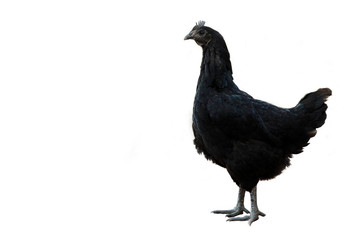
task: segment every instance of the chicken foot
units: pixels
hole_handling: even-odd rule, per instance
[[[228,210],[216,210],[212,211],[212,213],[217,214],[227,214],[226,217],[234,217],[243,214],[243,212],[249,213],[249,212],[244,206],[244,202],[245,190],[241,188],[239,188],[239,191],[238,198],[236,206],[232,209]]]
[[[257,195],[256,191],[257,189],[256,185],[252,190],[250,194],[251,200],[251,211],[250,215],[245,216],[241,217],[233,217],[228,219],[227,221],[248,221],[249,225],[250,225],[255,221],[259,219],[259,216],[265,216],[265,214],[258,209],[257,202]]]

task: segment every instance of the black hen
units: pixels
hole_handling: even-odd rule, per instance
[[[303,147],[307,146],[309,139],[316,135],[316,129],[322,126],[325,122],[327,105],[324,103],[331,94],[331,89],[323,88],[308,94],[294,107],[288,109],[275,106],[266,102],[255,99],[238,88],[233,81],[230,57],[226,44],[222,36],[216,31],[203,25],[206,23],[200,20],[184,40],[193,39],[204,50],[193,109],[193,121],[194,143],[198,152],[204,154],[206,158],[220,166],[226,168],[231,177],[240,189],[236,208],[229,210],[218,210],[213,213],[226,213],[230,221],[243,220],[249,220],[249,224],[257,220],[259,216],[266,216],[257,208],[256,193],[256,188],[258,181],[272,179],[281,173],[290,163],[291,155],[302,152]],[[251,212],[249,216],[241,217],[233,217],[245,212],[250,213],[245,208],[243,203],[245,191],[249,191],[251,195]]]

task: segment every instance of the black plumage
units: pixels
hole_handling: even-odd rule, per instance
[[[199,21],[185,39],[192,39],[203,48],[203,56],[201,64],[201,70],[197,85],[193,111],[193,121],[194,143],[198,152],[203,154],[209,160],[222,167],[226,168],[231,177],[240,189],[237,207],[231,210],[223,210],[213,211],[217,213],[227,213],[230,218],[247,211],[243,205],[245,190],[251,192],[252,207],[250,216],[237,218],[232,218],[228,220],[249,220],[250,224],[264,214],[258,210],[256,202],[256,186],[259,180],[267,180],[276,177],[289,165],[292,154],[299,154],[308,143],[309,139],[316,135],[316,129],[322,126],[325,122],[327,105],[324,103],[331,94],[331,90],[327,88],[322,88],[303,97],[294,108],[281,108],[260,100],[255,99],[248,94],[240,90],[233,81],[230,55],[223,37],[217,31],[204,25],[204,21]]]

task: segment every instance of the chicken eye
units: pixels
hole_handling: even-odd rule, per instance
[[[205,30],[201,30],[198,32],[200,35],[204,35],[205,34]]]

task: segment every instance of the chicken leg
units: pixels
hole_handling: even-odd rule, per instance
[[[227,214],[226,217],[235,217],[235,216],[243,214],[243,212],[249,213],[249,212],[244,206],[244,202],[245,190],[240,187],[239,189],[238,198],[236,206],[232,209],[228,210],[218,210],[212,211],[212,213],[217,214]]]
[[[245,216],[241,217],[233,217],[228,219],[227,221],[247,221],[247,219],[250,226],[254,221],[255,221],[259,219],[259,216],[263,216],[264,218],[265,214],[263,212],[259,211],[257,204],[257,191],[256,193],[257,187],[255,186],[251,191],[250,195],[251,199],[251,211],[250,215]]]

